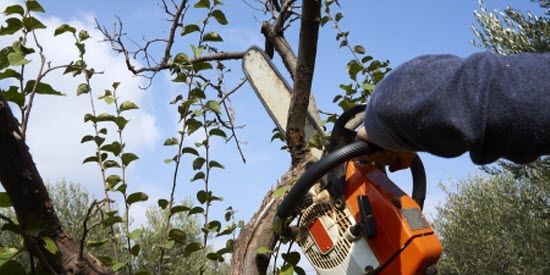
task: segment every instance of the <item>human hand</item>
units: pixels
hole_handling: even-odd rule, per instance
[[[368,161],[377,163],[385,166],[389,166],[390,173],[392,172],[408,168],[410,167],[413,161],[417,156],[415,152],[396,152],[388,151],[383,149],[368,155],[365,159]],[[367,132],[365,127],[361,127],[357,134],[357,139],[367,141],[369,141]]]

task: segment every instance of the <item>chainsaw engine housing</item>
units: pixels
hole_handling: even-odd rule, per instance
[[[346,182],[344,187],[345,207],[341,210],[335,207],[332,202],[320,200],[314,203],[304,210],[298,226],[299,230],[298,243],[309,261],[319,274],[425,274],[426,270],[437,262],[442,251],[441,243],[422,213],[420,206],[380,171],[375,166],[348,161],[346,171]]]

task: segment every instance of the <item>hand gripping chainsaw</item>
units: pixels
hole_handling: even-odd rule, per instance
[[[387,177],[384,168],[361,160],[360,157],[382,149],[363,141],[355,141],[355,129],[360,125],[365,106],[359,105],[343,113],[335,123],[328,146],[328,153],[306,171],[292,187],[278,208],[274,222],[274,229],[280,235],[295,239],[311,264],[319,274],[432,274],[436,272],[435,266],[442,252],[442,246],[437,236],[423,215],[422,208],[426,192],[426,180],[424,168],[420,158],[416,157],[411,166],[413,185],[412,196],[408,195]],[[248,79],[276,124],[280,127],[281,121],[286,122],[286,118],[272,113],[270,104],[288,111],[288,106],[280,106],[282,101],[270,102],[268,94],[277,92],[279,97],[284,96],[290,97],[290,90],[267,56],[259,48],[253,47],[247,53],[243,61],[243,67]],[[268,81],[252,76],[261,71],[260,75],[271,75],[278,77],[277,81],[285,85],[262,85]],[[319,129],[309,115],[308,123]],[[290,225],[291,221],[299,216],[297,225]]]

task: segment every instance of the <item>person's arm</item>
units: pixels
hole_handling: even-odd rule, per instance
[[[550,154],[550,53],[542,54],[525,53],[507,56],[501,56],[489,53],[477,53],[465,59],[450,55],[433,55],[416,58],[396,68],[377,86],[367,107],[364,121],[369,141],[389,150],[396,151],[426,151],[439,156],[454,157],[469,151],[472,161],[477,164],[487,164],[502,157],[520,163],[531,162],[541,155]]]

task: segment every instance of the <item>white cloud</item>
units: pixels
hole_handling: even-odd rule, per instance
[[[42,80],[68,96],[64,97],[44,96],[38,95],[35,99],[30,119],[27,141],[36,164],[44,180],[54,182],[61,178],[80,183],[96,194],[102,194],[102,184],[98,167],[94,164],[81,164],[84,158],[94,154],[92,143],[80,144],[80,140],[85,135],[94,133],[91,124],[83,122],[83,115],[91,112],[89,95],[76,96],[76,87],[85,80],[82,76],[73,77],[69,75],[62,75],[62,69],[49,74]],[[146,92],[137,87],[144,84],[142,79],[134,76],[127,70],[123,57],[112,51],[109,44],[97,42],[103,38],[100,32],[94,29],[95,24],[92,17],[86,16],[67,22],[53,16],[37,17],[49,28],[37,31],[37,37],[44,50],[45,55],[52,67],[78,59],[78,52],[74,44],[74,38],[68,32],[54,38],[53,32],[59,25],[67,23],[78,30],[86,29],[92,37],[86,43],[86,53],[85,58],[88,65],[103,73],[94,76],[91,81],[91,86],[96,97],[106,89],[112,89],[112,82],[121,82],[117,93],[121,101],[130,100],[139,106],[140,110],[126,112],[125,116],[131,119],[124,133],[127,149],[136,152],[151,151],[159,141],[160,135],[155,116],[149,111],[152,110],[151,101],[144,97]],[[28,57],[33,61],[25,68],[25,77],[30,80],[36,76],[40,59],[36,53]],[[114,112],[114,107],[96,100],[96,112]],[[2,45],[9,45],[16,37],[3,37],[0,41]],[[18,2],[14,1],[0,3],[0,9]],[[115,128],[111,128],[110,137],[116,137]],[[12,109],[17,114],[18,110]]]

